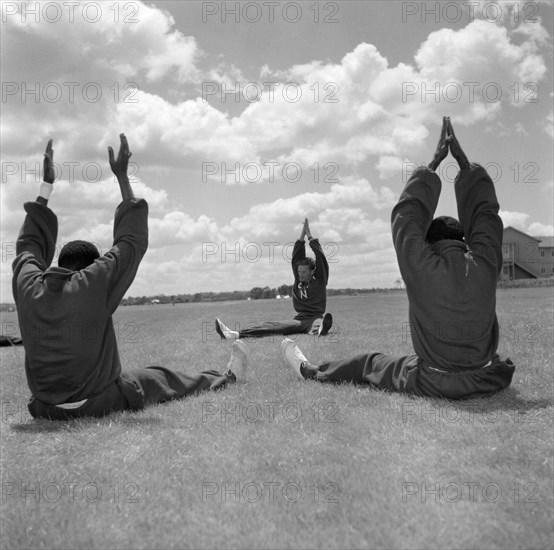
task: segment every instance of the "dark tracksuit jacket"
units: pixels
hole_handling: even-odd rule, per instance
[[[316,269],[314,275],[307,285],[300,287],[300,283],[297,270],[298,262],[306,258],[305,249],[305,242],[302,240],[297,240],[294,245],[292,259],[291,263],[294,276],[293,299],[293,306],[297,314],[294,319],[301,320],[312,319],[315,317],[322,317],[326,309],[326,287],[328,282],[329,270],[329,266],[318,239],[310,239],[309,245],[315,255]]]
[[[422,168],[412,175],[392,213],[392,233],[400,270],[405,283],[409,300],[409,318],[414,349],[416,354],[427,363],[441,369],[450,370],[484,366],[492,359],[498,349],[499,329],[496,314],[496,282],[502,266],[502,247],[503,225],[498,213],[499,208],[493,183],[483,167],[473,164],[471,170],[461,170],[455,184],[459,220],[463,227],[467,245],[455,240],[442,240],[431,246],[424,241],[432,220],[441,190],[441,182],[436,173],[428,168]],[[467,254],[467,247],[471,250],[472,258]]]
[[[415,355],[397,356],[375,352],[360,354],[350,359],[331,361],[319,365],[314,376],[319,381],[350,381],[370,384],[381,389],[437,398],[464,399],[492,394],[509,386],[515,369],[510,360],[501,360],[497,353],[499,330],[496,314],[496,281],[502,265],[502,223],[498,215],[499,207],[491,179],[481,166],[473,164],[470,169],[460,171],[455,184],[459,219],[463,226],[467,244],[453,240],[444,240],[429,246],[425,241],[440,195],[441,183],[439,177],[427,167],[415,170],[392,212],[392,233],[400,270],[406,285],[409,302],[409,319]]]
[[[16,258],[13,263],[13,290],[25,352],[25,367],[28,384],[34,398],[51,405],[80,401],[97,395],[120,377],[121,367],[112,316],[133,280],[148,244],[148,205],[142,198],[122,201],[116,210],[114,225],[114,243],[110,250],[85,269],[78,272],[50,265],[54,256],[58,227],[56,215],[48,207],[35,202],[25,202],[26,216],[16,244]]]
[[[329,270],[327,261],[318,240],[313,238],[310,242],[310,246],[314,252],[316,260],[316,270],[311,280],[306,284],[300,285],[297,269],[299,261],[306,258],[304,240],[297,240],[294,245],[291,263],[294,277],[294,282],[292,295],[293,307],[297,313],[293,321],[270,321],[244,328],[239,331],[239,338],[270,336],[276,334],[286,335],[311,332],[314,321],[323,317],[326,307],[326,290]]]

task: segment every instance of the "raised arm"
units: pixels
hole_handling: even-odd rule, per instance
[[[449,144],[450,151],[454,157],[457,161],[461,170],[470,168],[470,164],[468,159],[461,147],[458,140],[455,135],[451,123],[449,116],[447,119],[447,129]]]
[[[470,164],[456,137],[449,120],[449,130],[451,138],[450,149],[460,166],[460,170],[455,181],[455,189],[459,219],[464,231],[466,243],[476,256],[487,259],[499,274],[502,267],[502,251],[503,229],[502,221],[498,214],[499,207],[493,182],[484,168],[477,164]]]
[[[324,254],[321,246],[318,239],[313,238],[309,225],[309,222],[307,218],[305,218],[304,227],[305,233],[309,241],[310,247],[314,253],[315,257],[316,267],[316,273],[325,284],[327,284],[329,271],[328,263]]]
[[[51,209],[47,207],[48,200],[52,191],[55,174],[53,166],[53,158],[52,139],[49,139],[44,157],[43,182],[35,202],[25,202],[24,207],[26,214],[16,244],[16,257],[13,263],[13,292],[16,303],[20,292],[25,291],[26,287],[37,277],[51,265],[54,255],[58,229],[57,218]]]
[[[308,222],[308,220],[309,219],[305,218],[301,234],[298,240],[303,241],[305,240],[306,236],[306,230]]]
[[[449,117],[443,117],[441,132],[436,150],[434,156],[432,160],[428,165],[431,170],[436,171],[436,170],[442,161],[447,156],[449,148],[450,138],[448,131]]]
[[[291,266],[293,273],[295,281],[296,281],[298,277],[297,268],[297,263],[306,258],[305,249],[306,226],[307,222],[307,218],[305,218],[301,234],[298,240],[294,244],[291,262]]]
[[[53,164],[54,152],[52,146],[53,140],[51,138],[47,144],[46,150],[44,155],[43,168],[43,181],[39,193],[35,201],[45,206],[46,206],[53,189],[53,185],[55,178],[55,173]]]
[[[113,148],[108,148],[110,165],[118,180],[123,200],[116,209],[114,221],[114,239],[112,247],[102,256],[82,271],[80,281],[90,288],[95,285],[107,292],[107,307],[112,313],[117,308],[125,293],[133,282],[141,261],[148,247],[148,205],[144,199],[135,198],[131,188],[127,174],[128,161],[131,155],[125,134],[120,134],[121,145],[117,159],[114,158]]]
[[[314,253],[315,257],[316,265],[316,276],[319,277],[322,282],[327,285],[329,274],[329,268],[328,263],[320,243],[318,239],[310,236],[309,239],[309,243],[310,247]]]
[[[438,202],[441,190],[441,182],[435,170],[447,155],[450,140],[447,133],[448,119],[444,117],[438,144],[434,157],[427,167],[421,167],[414,171],[401,194],[399,199],[392,211],[391,217],[393,241],[400,271],[407,285],[411,284],[413,278],[426,276],[423,268],[426,264],[426,236],[432,221]]]
[[[120,136],[120,147],[117,159],[114,158],[114,153],[112,147],[108,147],[109,159],[111,168],[118,180],[123,200],[133,199],[135,198],[129,180],[127,172],[129,159],[132,154],[130,151],[126,136],[122,133]]]
[[[312,239],[311,230],[310,232],[309,222],[307,218],[305,218],[304,226],[304,230],[306,237],[310,240]]]

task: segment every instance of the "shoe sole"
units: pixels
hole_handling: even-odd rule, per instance
[[[292,340],[288,339],[284,339],[283,342],[287,341],[287,345],[285,346],[284,347],[282,343],[281,345],[281,349],[283,358],[287,364],[297,376],[300,379],[304,380],[306,378],[302,375],[301,370],[301,366],[298,371],[295,366],[289,362],[289,361],[286,356],[285,350],[290,346],[292,345],[296,346],[296,343]]]
[[[231,371],[235,376],[235,381],[244,381],[246,377],[247,367],[248,367],[249,353],[248,349],[246,345],[243,341],[235,340],[233,343],[233,349],[238,349],[243,354],[244,360],[244,366],[241,371],[238,375],[235,371]]]
[[[319,334],[319,336],[326,336],[332,326],[333,321],[332,314],[328,313],[324,316],[323,320]]]
[[[215,322],[216,332],[220,335],[221,339],[226,339],[225,335],[224,334],[219,325],[219,320],[218,322],[217,318]]]

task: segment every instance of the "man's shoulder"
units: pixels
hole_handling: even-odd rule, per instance
[[[315,273],[311,281],[311,284],[318,285],[326,286],[326,283],[324,279],[321,275],[322,274]]]
[[[35,265],[37,271],[44,272],[45,268],[40,260],[34,252],[29,250],[23,250],[17,254],[12,264],[12,268],[20,270],[25,266]]]

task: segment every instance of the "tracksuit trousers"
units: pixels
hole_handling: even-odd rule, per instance
[[[27,406],[33,418],[47,418],[53,420],[63,420],[88,416],[97,417],[105,416],[110,413],[125,410],[140,410],[149,405],[156,404],[183,398],[189,395],[209,390],[215,390],[225,387],[227,383],[236,381],[233,374],[229,375],[212,370],[191,374],[173,371],[164,367],[153,366],[148,368],[136,369],[122,372],[119,378],[98,394],[89,398],[84,404],[76,408],[65,408],[55,405],[46,404],[33,397]]]
[[[506,388],[510,385],[515,368],[510,359],[501,360],[497,354],[488,366],[477,368],[468,368],[451,372],[436,368],[426,363],[416,355],[406,356],[392,356],[381,353],[359,354],[349,359],[326,362],[317,367],[317,373],[309,377],[322,382],[352,382],[362,384],[369,384],[380,389],[426,397],[457,399],[466,399],[490,395]]]
[[[243,329],[239,331],[239,338],[257,337],[261,337],[273,335],[288,335],[292,334],[309,333],[314,322],[315,321],[322,318],[322,316],[316,316],[300,320],[294,319],[290,321],[271,321],[262,323],[258,325]]]

